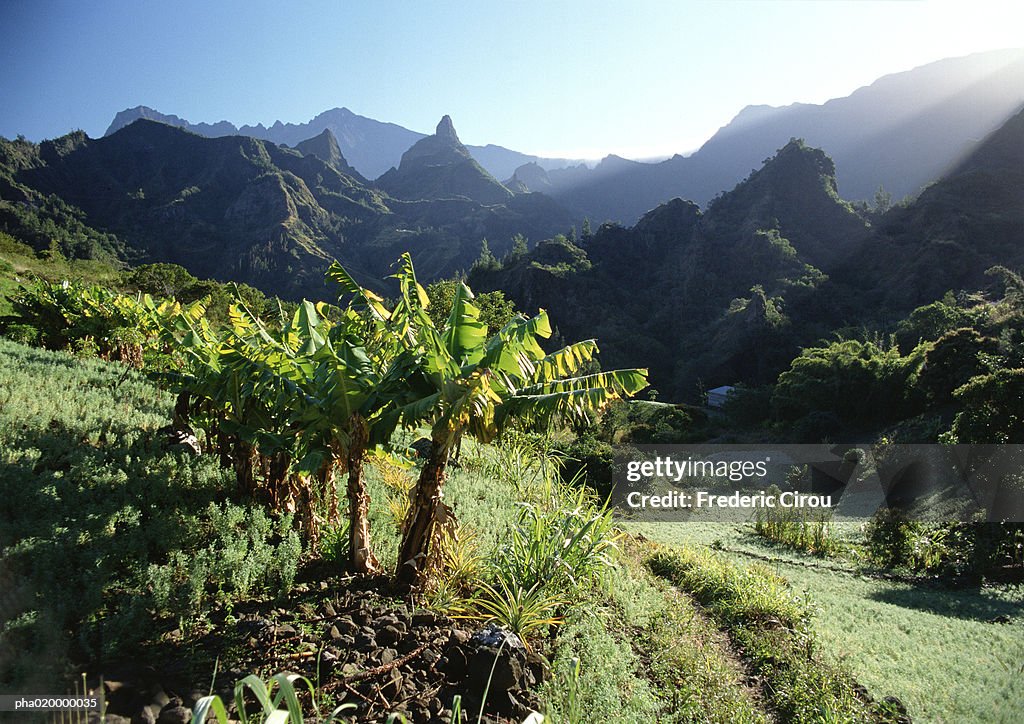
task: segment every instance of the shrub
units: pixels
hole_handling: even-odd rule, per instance
[[[904,511],[896,508],[880,508],[865,527],[865,538],[868,556],[871,561],[886,568],[890,568],[907,564],[910,560],[914,548],[914,544],[921,531],[920,524],[910,519]]]
[[[10,340],[21,344],[30,345],[34,345],[38,344],[40,336],[39,330],[35,327],[29,324],[20,324],[16,323],[7,325],[3,332],[4,336]]]

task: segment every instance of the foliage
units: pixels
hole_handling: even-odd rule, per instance
[[[282,593],[290,589],[297,570],[302,549],[289,515],[273,521],[259,508],[249,509],[226,503],[221,506],[211,503],[205,513],[199,516],[197,523],[206,529],[197,539],[208,541],[204,547],[172,551],[164,564],[150,564],[145,577],[147,589],[152,591],[153,600],[159,610],[184,619],[210,608],[211,604],[244,599],[256,592]]]
[[[885,567],[893,567],[908,561],[914,547],[914,542],[920,531],[920,525],[899,508],[881,508],[875,514],[865,528],[865,537],[867,552],[870,560]]]
[[[974,721],[979,719],[1014,720],[1024,705],[1024,691],[1018,686],[1020,641],[1024,640],[1024,622],[1020,618],[1024,596],[1020,586],[944,586],[929,580],[911,583],[892,576],[869,576],[837,559],[824,566],[811,566],[803,556],[767,546],[734,523],[629,524],[629,528],[665,545],[698,547],[720,544],[719,556],[745,568],[753,557],[772,557],[771,569],[788,580],[794,591],[808,591],[817,611],[813,623],[820,650],[839,660],[876,699],[892,694],[902,701],[915,721]],[[858,524],[836,523],[836,530],[851,544],[863,539]],[[991,620],[1007,616],[1009,623],[994,626]]]
[[[474,300],[480,311],[480,321],[486,325],[488,336],[493,335],[511,321],[517,315],[514,303],[506,298],[503,292],[499,290],[475,295]],[[429,300],[428,313],[436,328],[442,328],[447,320],[460,280],[439,280],[426,286],[426,292]]]
[[[773,409],[783,420],[794,420],[817,411],[829,410],[847,425],[864,425],[900,419],[909,415],[920,404],[913,384],[923,360],[923,349],[919,349],[904,358],[894,345],[885,347],[869,341],[850,340],[835,341],[827,346],[805,349],[780,376],[772,398]]]
[[[306,721],[295,684],[304,684],[308,689],[313,700],[314,720],[326,724],[344,720],[341,716],[356,708],[352,703],[343,704],[335,708],[326,718],[322,720],[315,701],[316,691],[314,684],[304,677],[287,673],[277,673],[266,682],[253,675],[246,676],[236,683],[234,691],[235,710],[242,724],[249,724],[251,715],[248,711],[246,696],[248,690],[260,706],[258,723],[263,724],[302,724]],[[221,698],[215,694],[197,700],[192,713],[192,722],[206,722],[211,715],[218,724],[229,724],[228,713]],[[278,708],[283,704],[285,709]]]
[[[34,203],[16,203],[6,200],[0,200],[0,229],[19,239],[26,241],[35,251],[52,255],[57,254],[68,259],[95,259],[115,263],[133,256],[120,239],[113,234],[100,231],[90,225],[86,215],[81,209],[68,203],[55,194],[37,194],[26,189]]]
[[[1024,441],[1024,369],[1001,369],[989,374],[977,376],[954,392],[954,396],[963,407],[954,420],[949,440],[960,443],[1007,443]]]
[[[243,507],[227,497],[229,478],[213,459],[188,455],[169,447],[157,430],[168,423],[173,400],[131,370],[118,369],[97,360],[79,361],[66,354],[32,350],[0,339],[0,511],[0,569],[11,572],[32,593],[3,614],[7,617],[35,611],[30,631],[39,643],[75,630],[74,653],[94,655],[137,642],[153,633],[153,616],[182,615],[188,625],[200,624],[212,607],[244,595],[272,595],[289,585],[301,552],[288,520]],[[6,663],[0,670],[0,680],[11,683]],[[50,659],[57,665],[61,656],[50,651]]]
[[[467,611],[462,617],[493,623],[518,635],[529,649],[529,638],[544,627],[561,624],[562,618],[551,613],[567,603],[561,594],[552,592],[548,587],[537,584],[527,588],[518,583],[510,583],[504,579],[499,578],[496,586],[485,582],[480,584],[480,589],[471,600]]]
[[[925,524],[911,519],[901,510],[889,508],[879,510],[865,528],[865,547],[870,561],[887,568],[903,567],[918,573],[941,576],[954,580],[980,581],[983,577],[1003,575],[1005,568],[1024,567],[1024,525],[1012,523],[969,521]]]
[[[547,511],[524,502],[517,524],[508,533],[507,542],[498,549],[491,563],[493,575],[499,582],[527,590],[537,587],[548,587],[554,590],[580,588],[611,565],[610,555],[615,547],[612,512],[609,508],[596,509],[588,502],[584,488],[567,494],[563,503]]]
[[[552,332],[547,316],[543,311],[531,319],[517,317],[489,339],[471,290],[462,283],[457,289],[444,327],[439,329],[428,314],[429,297],[417,281],[410,257],[404,254],[396,276],[402,293],[392,311],[384,307],[377,296],[358,286],[341,266],[332,267],[331,275],[371,313],[380,331],[398,344],[394,376],[412,399],[395,407],[391,420],[410,428],[424,423],[431,425],[431,447],[414,491],[399,558],[399,578],[409,582],[421,579],[429,563],[432,542],[439,533],[435,525],[441,518],[452,519],[440,500],[449,459],[466,434],[484,442],[495,439],[503,428],[515,421],[543,427],[555,421],[576,422],[587,420],[615,399],[631,395],[646,386],[646,370],[627,370],[580,375],[579,370],[598,352],[594,340],[577,343],[547,355],[538,341],[550,337]]]
[[[84,285],[67,281],[56,283],[40,280],[33,285],[22,289],[12,300],[13,311],[12,323],[36,330],[40,344],[49,349],[67,349],[86,340],[90,340],[99,356],[122,360],[137,367],[142,365],[143,343],[149,341],[155,331],[147,322],[141,299],[117,294],[99,285]]]
[[[918,382],[922,390],[933,400],[938,403],[945,403],[952,400],[953,392],[966,383],[973,377],[982,374],[986,371],[982,360],[982,354],[994,354],[997,350],[996,340],[982,336],[975,328],[960,328],[945,334],[928,347],[919,376]]]
[[[896,333],[901,350],[908,352],[921,342],[934,341],[957,329],[971,326],[978,321],[978,312],[962,308],[951,293],[947,293],[943,299],[914,309],[908,317],[898,323]]]
[[[816,513],[808,509],[776,507],[773,508],[759,508],[756,512],[754,529],[757,534],[767,539],[798,550],[803,550],[818,556],[829,556],[835,554],[841,546],[832,529],[831,513],[825,512]],[[776,496],[781,492],[778,487],[773,485],[768,489],[767,494]]]

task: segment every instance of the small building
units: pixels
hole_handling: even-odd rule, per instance
[[[725,403],[729,395],[733,393],[735,389],[734,386],[726,385],[707,390],[707,406],[711,408],[721,408]]]

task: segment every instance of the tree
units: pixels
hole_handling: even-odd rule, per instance
[[[880,185],[874,195],[874,212],[879,215],[884,214],[892,208],[893,202],[892,195]]]
[[[504,258],[503,263],[508,264],[514,263],[525,257],[528,253],[528,243],[526,237],[517,233],[512,238],[512,248],[508,255]]]
[[[471,290],[461,282],[456,289],[445,324],[439,329],[427,311],[429,298],[417,281],[409,254],[403,255],[397,276],[402,293],[388,320],[394,338],[404,346],[395,369],[400,370],[413,399],[395,409],[397,420],[408,426],[430,424],[431,447],[414,490],[400,548],[397,576],[403,583],[418,584],[424,580],[435,538],[440,534],[439,524],[452,515],[441,499],[448,461],[465,434],[487,443],[513,420],[543,425],[557,419],[572,422],[588,418],[614,400],[629,396],[646,387],[646,370],[626,370],[578,376],[581,367],[592,359],[598,348],[593,340],[576,343],[547,355],[538,341],[552,336],[546,311],[530,319],[518,316],[489,338]]]
[[[581,244],[584,245],[588,244],[591,240],[593,235],[591,228],[591,223],[589,217],[583,219],[581,234]]]
[[[919,401],[915,395],[914,379],[923,360],[924,348],[920,348],[907,357],[902,357],[895,346],[884,347],[874,343],[855,340],[841,340],[824,347],[806,348],[779,377],[772,399],[773,409],[783,419],[793,420],[817,412],[828,411],[848,425],[863,425],[898,420],[913,412]]]
[[[497,268],[501,265],[489,248],[488,240],[484,238],[481,243],[481,251],[479,256],[472,266],[472,270],[492,270]]]
[[[1018,443],[1024,439],[1024,369],[1000,369],[990,374],[975,377],[955,392],[955,396],[963,405],[963,410],[956,416],[951,432],[955,442],[979,444],[993,443]]]

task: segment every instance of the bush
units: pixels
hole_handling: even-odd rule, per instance
[[[4,336],[8,339],[18,343],[32,346],[38,344],[40,336],[39,330],[30,324],[20,324],[16,323],[7,325],[3,331]]]
[[[877,511],[865,528],[865,538],[868,557],[872,562],[887,568],[905,565],[910,561],[914,548],[914,544],[921,531],[920,524],[910,519],[904,511],[896,508],[882,508]]]
[[[289,514],[273,521],[262,509],[242,507],[228,502],[222,505],[212,504],[196,521],[203,534],[197,550],[174,550],[166,564],[150,564],[145,579],[158,610],[179,617],[189,618],[201,615],[211,604],[246,598],[256,591],[278,593],[288,590],[294,580],[301,551],[298,535],[293,529]]]
[[[584,432],[561,450],[565,457],[562,467],[562,479],[567,482],[575,480],[582,476],[586,483],[595,490],[602,499],[606,499],[611,493],[614,486],[614,451],[611,444],[600,440],[590,432]]]

